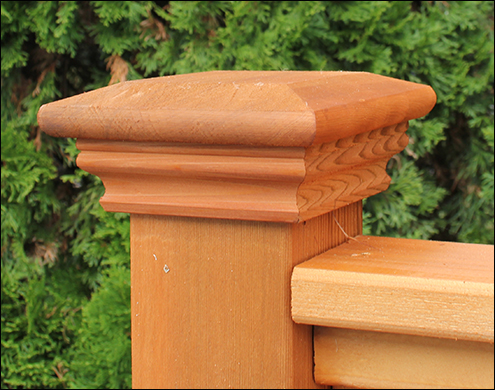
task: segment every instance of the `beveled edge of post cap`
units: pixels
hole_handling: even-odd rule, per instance
[[[315,71],[211,71],[130,81],[112,85],[43,105],[37,113],[40,129],[51,136],[101,140],[263,146],[302,147],[328,142],[418,118],[428,114],[436,102],[436,94],[429,86],[365,72]]]

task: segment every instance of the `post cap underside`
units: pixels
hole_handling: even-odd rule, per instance
[[[429,86],[364,72],[300,71],[214,71],[130,81],[109,86],[44,105],[39,109],[38,120],[41,130],[52,136],[105,140],[263,146],[302,147],[329,142],[424,116],[433,108],[437,96]]]

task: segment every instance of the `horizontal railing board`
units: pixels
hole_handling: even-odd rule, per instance
[[[299,323],[334,327],[488,342],[494,343],[494,247],[490,245],[467,244],[381,237],[360,236],[295,267],[292,276],[292,319]]]
[[[315,380],[319,383],[335,387],[388,389],[413,388],[493,388],[494,378],[494,344],[464,340],[456,340],[377,332],[323,327],[316,326],[314,332],[315,366]]]

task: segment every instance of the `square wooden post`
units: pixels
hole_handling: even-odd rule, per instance
[[[138,215],[131,215],[132,289],[133,388],[160,388],[166,385],[175,388],[314,388],[313,369],[312,327],[294,324],[290,314],[290,279],[293,266],[344,241],[345,237],[329,213],[300,224],[179,217]],[[346,228],[352,236],[360,233],[361,201],[335,211],[335,216],[352,224]]]
[[[407,121],[427,114],[435,102],[435,93],[427,86],[361,72],[277,72],[221,71],[166,77],[122,83],[45,105],[37,116],[42,130],[54,136],[78,137],[78,166],[100,177],[107,189],[100,203],[108,211],[131,213],[131,261],[133,372],[133,388],[317,388],[313,378],[312,327],[292,322],[290,310],[290,277],[294,266],[362,233],[361,199],[385,190],[391,180],[386,173],[387,160],[407,146]]]

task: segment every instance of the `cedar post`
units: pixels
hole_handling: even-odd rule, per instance
[[[131,213],[131,256],[133,388],[230,388],[318,388],[313,379],[312,327],[291,321],[290,282],[293,267],[344,242],[347,237],[362,234],[361,200],[387,189],[390,179],[385,172],[388,160],[406,147],[408,121],[428,114],[437,99],[431,87],[363,72],[217,71],[124,82],[42,106],[37,117],[42,131],[57,137],[78,137],[78,167],[101,177],[107,191],[100,202],[107,211]]]

